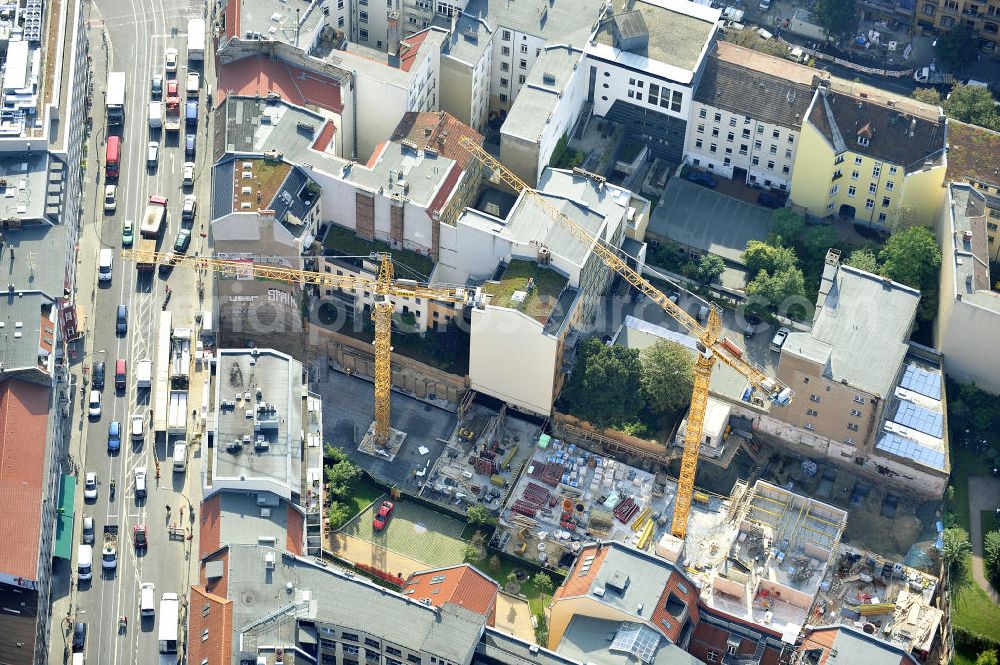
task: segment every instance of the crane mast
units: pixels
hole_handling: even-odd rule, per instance
[[[630,284],[648,297],[689,331],[697,340],[698,353],[693,370],[694,380],[671,529],[672,536],[684,540],[692,500],[712,369],[716,361],[720,360],[734,368],[749,380],[754,387],[763,391],[772,402],[781,405],[789,403],[793,396],[792,391],[723,345],[721,335],[721,319],[715,307],[709,308],[709,318],[704,326],[632,268],[619,254],[619,250],[601,238],[596,237],[555,206],[473,141],[462,136],[458,143],[516,192],[528,197],[554,221],[591,249],[606,265]]]

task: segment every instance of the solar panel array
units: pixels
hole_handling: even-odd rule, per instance
[[[941,400],[941,378],[940,374],[922,369],[912,364],[907,364],[905,368],[903,376],[900,382],[900,386],[907,389],[937,400]]]
[[[943,438],[943,415],[905,400],[900,402],[893,421],[910,428],[937,438]]]
[[[652,662],[661,637],[657,632],[645,625],[636,623],[623,622],[616,633],[610,649],[616,651],[630,653],[644,663]]]
[[[945,456],[943,451],[928,448],[911,439],[906,438],[893,433],[884,433],[875,448],[895,455],[911,459],[926,466],[940,470],[944,469]]]

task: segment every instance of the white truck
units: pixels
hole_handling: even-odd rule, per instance
[[[179,599],[177,593],[164,593],[161,598],[159,612],[159,631],[158,635],[159,649],[160,654],[177,653],[178,643],[179,611]]]
[[[163,104],[159,101],[150,101],[148,108],[148,117],[149,127],[152,129],[158,129],[162,128],[163,122]]]
[[[192,332],[190,328],[178,328],[173,331],[171,342],[170,376],[172,385],[176,387],[184,387],[188,385],[191,362],[191,342]]]
[[[187,48],[189,62],[202,61],[204,57],[206,37],[206,24],[204,19],[196,18],[188,20]]]
[[[136,367],[136,381],[138,389],[151,389],[152,373],[152,361],[149,359],[142,359],[137,362]]]
[[[126,72],[109,72],[106,91],[105,101],[108,124],[114,126],[123,124],[126,98]]]
[[[953,75],[936,69],[934,65],[918,68],[914,73],[914,82],[931,85],[950,85],[953,81]]]
[[[106,525],[104,528],[104,536],[102,554],[102,569],[109,570],[116,568],[117,564],[118,526],[116,525]]]
[[[156,361],[156,385],[153,391],[153,410],[154,414],[153,423],[154,432],[165,433],[167,429],[169,390],[169,368],[170,340],[172,321],[171,311],[161,311],[157,330]]]
[[[140,226],[140,233],[143,238],[158,238],[160,235],[165,224],[167,211],[167,198],[159,196],[150,196],[148,201],[146,210]]]
[[[186,433],[187,423],[187,402],[188,394],[186,390],[170,390],[169,395],[167,426],[167,434],[173,434],[182,435]]]

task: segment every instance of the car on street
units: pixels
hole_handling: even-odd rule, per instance
[[[176,73],[178,68],[178,51],[175,47],[170,47],[165,50],[164,58],[165,60],[165,71],[168,73]]]
[[[163,90],[163,78],[162,74],[153,74],[151,81],[151,95],[155,98],[161,97]]]
[[[102,410],[101,409],[101,393],[97,390],[91,390],[88,405],[88,413],[91,418],[100,418]]]
[[[101,389],[104,387],[106,369],[105,368],[105,361],[98,361],[93,364],[92,371],[92,383],[94,388]]]
[[[72,641],[72,652],[77,653],[85,652],[87,632],[87,622],[77,621],[74,626]]]
[[[185,162],[183,166],[183,186],[193,186],[193,182],[194,174],[195,164],[191,162]]]
[[[146,467],[137,467],[134,472],[134,477],[135,493],[137,497],[141,498],[146,496],[147,488],[146,482],[147,476]]]
[[[391,515],[394,509],[394,504],[389,501],[383,501],[376,514],[373,521],[373,527],[375,531],[381,531],[385,529],[391,517]]]
[[[95,533],[94,518],[89,516],[84,516],[82,523],[82,543],[84,544],[93,545],[95,540]]]
[[[127,322],[128,319],[127,306],[123,304],[119,304],[117,311],[116,328],[116,333],[121,336],[126,334],[128,325]]]
[[[744,338],[752,338],[757,331],[762,322],[760,318],[756,315],[747,316],[747,322],[744,331]]]
[[[148,143],[147,158],[147,166],[150,168],[154,168],[158,165],[159,151],[159,141],[151,141]]]
[[[187,133],[185,136],[185,158],[194,158],[196,153],[196,135],[193,133]]]
[[[127,219],[124,222],[122,230],[122,244],[125,248],[131,246],[134,242],[134,221]]]
[[[147,537],[147,533],[145,524],[138,524],[133,527],[133,541],[135,549],[142,549],[146,548],[148,544]]]
[[[200,89],[200,78],[198,72],[189,72],[187,76],[186,91],[189,96],[198,96]]]
[[[706,172],[690,169],[686,176],[687,179],[693,183],[705,186],[709,188],[714,188],[717,186],[717,182],[713,175]]]
[[[787,338],[790,333],[789,329],[785,327],[781,327],[776,332],[770,344],[770,349],[776,352],[780,352],[781,349]]]
[[[179,85],[176,79],[172,79],[167,81],[167,98],[177,98],[179,95]]]
[[[117,185],[110,184],[105,186],[104,207],[105,213],[113,213],[116,211],[117,203]]]
[[[760,192],[757,198],[757,202],[759,205],[771,208],[780,208],[784,206],[785,200],[783,196],[775,192],[770,191]]]
[[[187,220],[192,220],[195,216],[197,205],[197,199],[195,194],[189,194],[184,196],[182,212],[182,219]]]
[[[89,471],[85,473],[84,494],[85,501],[96,501],[98,495],[97,482],[97,472]]]
[[[120,450],[121,444],[121,427],[119,421],[111,421],[109,424],[107,445],[109,452],[116,452]]]
[[[180,229],[177,234],[173,248],[173,252],[177,254],[185,254],[189,247],[191,240],[191,233],[190,229]]]

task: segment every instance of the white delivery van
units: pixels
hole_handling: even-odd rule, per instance
[[[113,251],[111,248],[101,248],[99,255],[99,281],[104,282],[109,282],[112,280],[113,260],[114,260]]]
[[[93,546],[85,544],[79,547],[78,552],[78,580],[91,580],[93,569]]]
[[[148,111],[149,127],[152,129],[161,129],[163,122],[163,110],[162,103],[158,101],[151,101],[149,104]]]
[[[81,652],[75,652],[71,661],[71,665],[85,665],[85,653]]]
[[[174,444],[173,453],[173,472],[184,472],[186,468],[186,450],[187,446],[186,441],[179,441]]]
[[[143,616],[153,616],[155,613],[155,585],[150,582],[140,584],[140,614]]]

